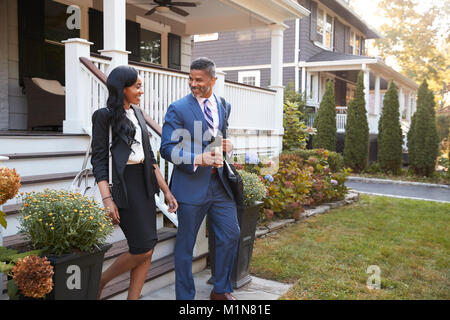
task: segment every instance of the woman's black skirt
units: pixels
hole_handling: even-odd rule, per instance
[[[154,196],[149,197],[146,191],[145,178],[145,171],[143,164],[127,165],[124,174],[124,178],[126,186],[128,201],[128,208],[119,208],[120,222],[120,226],[128,242],[129,250],[130,254],[140,254],[145,253],[153,249],[157,242],[156,215],[156,208]]]

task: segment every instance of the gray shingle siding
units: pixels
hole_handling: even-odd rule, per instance
[[[344,53],[345,53],[345,25],[340,22],[339,19],[335,19],[335,26],[334,24],[335,29],[334,36],[334,40],[335,52]]]

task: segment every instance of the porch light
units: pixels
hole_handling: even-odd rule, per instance
[[[158,6],[157,8],[156,6],[156,11],[159,13],[166,13],[170,11],[169,7],[162,6]]]

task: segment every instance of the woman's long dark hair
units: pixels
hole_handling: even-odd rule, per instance
[[[127,66],[119,66],[112,70],[107,79],[107,86],[109,93],[107,101],[107,106],[112,112],[111,124],[113,132],[118,135],[122,131],[128,139],[128,144],[131,148],[132,144],[138,142],[134,139],[136,131],[133,123],[127,118],[124,106],[124,94],[123,92],[124,88],[129,87],[135,84],[138,77],[138,73],[134,68]]]

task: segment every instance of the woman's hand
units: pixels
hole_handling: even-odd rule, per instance
[[[105,212],[111,219],[113,224],[119,224],[120,222],[119,210],[118,209],[111,197],[107,198],[108,199],[103,200],[104,208],[105,208]]]
[[[164,195],[166,202],[169,207],[169,210],[167,211],[174,213],[172,212],[176,212],[178,208],[178,204],[175,198],[171,192],[169,191],[168,191],[164,193]]]

